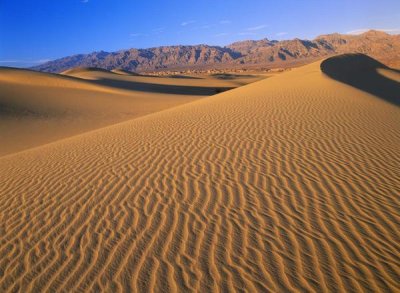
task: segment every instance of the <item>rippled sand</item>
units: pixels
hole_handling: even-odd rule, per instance
[[[313,292],[394,292],[400,290],[400,211],[400,107],[395,104],[324,75],[318,62],[298,69],[214,96],[23,152],[0,158],[0,291],[42,292],[125,291],[199,291]]]

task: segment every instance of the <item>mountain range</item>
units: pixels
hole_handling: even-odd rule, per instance
[[[95,67],[110,70],[119,69],[137,72],[218,68],[222,69],[243,68],[259,68],[290,67],[310,62],[314,60],[333,55],[345,53],[363,53],[377,59],[388,66],[400,67],[400,35],[391,35],[381,31],[371,30],[359,35],[349,35],[336,33],[319,36],[313,40],[304,40],[298,39],[278,41],[265,39],[259,40],[251,40],[236,42],[224,47],[204,45],[198,45],[188,46],[184,45],[170,46],[163,46],[145,49],[131,49],[114,52],[95,52],[88,54],[80,54],[62,58],[33,67],[34,70],[57,73],[76,67]]]

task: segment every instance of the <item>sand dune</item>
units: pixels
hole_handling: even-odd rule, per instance
[[[263,78],[263,76],[255,76],[251,78],[237,78],[227,81],[205,76],[194,81],[190,79],[148,77],[122,75],[103,70],[88,68],[73,69],[61,75],[42,73],[26,70],[6,68],[0,68],[0,156],[16,152],[109,125],[152,113],[195,100]]]
[[[392,69],[368,56],[363,54],[344,54],[333,58],[329,58],[321,63],[321,70],[329,76],[337,80],[355,87],[379,97],[387,101],[400,106],[400,71]]]
[[[137,76],[140,74],[137,74],[137,73],[126,70],[120,69],[114,69],[112,70],[111,71],[111,72],[123,75],[132,75]]]
[[[121,70],[108,71],[103,69],[91,68],[77,68],[61,73],[65,75],[98,82],[96,84],[107,86],[114,86],[115,83],[119,89],[134,89],[136,90],[144,88],[144,90],[155,91],[161,90],[166,93],[176,92],[180,94],[204,94],[208,95],[215,94],[217,90],[230,89],[263,79],[268,75],[252,74],[254,75],[236,74],[212,75],[202,74],[191,76],[157,76],[133,74],[123,74]],[[160,87],[165,85],[165,88]]]
[[[397,105],[361,89],[336,80],[321,72],[319,62],[224,93],[26,151],[0,158],[0,290],[4,292],[81,292],[85,291],[128,292],[170,291],[337,292],[399,292],[400,266],[400,198],[400,110]]]

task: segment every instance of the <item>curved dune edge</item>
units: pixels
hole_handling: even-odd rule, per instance
[[[211,97],[10,156],[0,158],[0,285],[1,291],[152,291],[230,291],[244,289],[263,292],[314,291],[395,291],[399,289],[400,265],[399,213],[400,175],[400,108],[374,96],[326,77],[319,69],[320,62],[278,76]]]
[[[369,93],[396,105],[400,107],[400,71],[391,69],[385,65],[370,57],[364,54],[358,53],[353,54],[345,54],[332,57],[325,60],[321,63],[321,71],[330,77],[334,79]]]

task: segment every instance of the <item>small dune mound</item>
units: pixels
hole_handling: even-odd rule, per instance
[[[121,75],[137,76],[140,76],[140,74],[130,71],[122,69],[113,69],[115,70],[111,70],[111,72]]]
[[[65,75],[72,77],[78,78],[86,80],[97,80],[106,77],[110,77],[116,75],[115,73],[108,70],[102,68],[88,67],[76,67],[65,71],[60,74]]]
[[[400,83],[396,80],[389,77],[399,75],[399,72],[390,68],[376,60],[366,55],[359,53],[347,54],[331,57],[322,62],[320,66],[322,72],[336,80],[362,90],[396,105],[400,105],[400,98],[398,93],[400,92]]]
[[[82,73],[91,72],[103,72],[110,73],[110,71],[102,68],[90,67],[74,67],[76,68],[69,69],[62,72],[61,73],[61,74],[68,75],[78,74]]]

